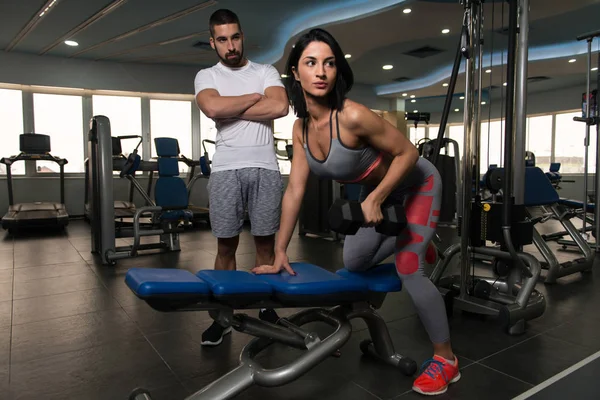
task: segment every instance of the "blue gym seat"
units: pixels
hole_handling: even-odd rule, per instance
[[[211,300],[204,304],[207,308],[219,308],[220,303],[231,305],[232,301],[246,303],[266,301],[273,301],[285,307],[303,307],[346,304],[368,300],[372,293],[392,292],[400,291],[402,286],[393,263],[383,264],[365,272],[353,272],[343,269],[334,273],[314,265],[306,263],[290,263],[296,274],[291,275],[285,271],[275,274],[256,275],[245,271],[203,270],[195,275],[188,271],[175,269],[131,268],[126,275],[126,285],[140,298],[146,300],[161,300],[169,303],[170,296],[174,300],[180,299],[180,295],[194,293],[200,296],[210,295]]]
[[[188,194],[185,182],[179,176],[178,158],[179,152],[179,148],[177,139],[171,138],[154,138],[158,158],[157,162],[158,166],[159,177],[156,183],[155,192],[155,199],[156,205],[162,207],[167,210],[160,214],[160,219],[166,221],[191,220],[194,214],[188,209]]]

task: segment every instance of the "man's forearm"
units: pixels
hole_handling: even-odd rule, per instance
[[[238,118],[247,120],[258,121],[263,121],[276,119],[287,115],[289,108],[288,104],[279,100],[263,97],[260,101],[251,106],[238,116]]]
[[[205,110],[203,110],[207,117],[212,118],[228,118],[237,117],[258,102],[262,96],[256,93],[237,96],[212,96],[206,103]]]

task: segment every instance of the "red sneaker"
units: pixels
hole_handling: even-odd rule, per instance
[[[438,395],[446,392],[449,384],[457,382],[461,376],[458,366],[458,359],[455,357],[453,366],[442,357],[435,355],[434,357],[423,364],[422,371],[420,375],[415,381],[413,385],[413,390],[424,395]]]

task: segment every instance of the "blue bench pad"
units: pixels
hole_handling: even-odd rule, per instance
[[[165,295],[178,295],[183,294],[204,295],[209,296],[211,292],[209,285],[204,281],[187,270],[173,269],[137,268],[132,268],[127,272],[125,281],[129,288],[138,296],[144,298]]]
[[[382,264],[366,271],[358,272],[352,272],[346,269],[341,269],[335,272],[339,275],[345,278],[352,279],[360,279],[366,282],[370,291],[375,292],[396,292],[401,291],[402,285],[402,281],[399,279],[394,262],[393,263]]]
[[[351,272],[344,269],[334,273],[314,265],[305,263],[291,263],[296,275],[291,275],[284,271],[278,274],[256,275],[242,271],[226,271],[204,270],[195,275],[185,270],[174,269],[132,268],[128,272],[125,280],[130,289],[139,297],[149,301],[155,299],[164,302],[182,300],[207,300],[212,298],[236,308],[272,299],[286,305],[295,307],[336,305],[366,300],[371,292],[384,292],[399,291],[402,283],[397,276],[394,264],[385,264],[364,272]],[[159,304],[161,308],[169,309],[169,304]]]
[[[252,293],[266,294],[268,298],[273,292],[272,286],[260,279],[256,275],[243,271],[204,270],[201,270],[196,275],[209,284],[214,295],[232,295]]]
[[[368,287],[365,281],[353,279],[346,279],[336,274],[314,265],[306,263],[292,263],[290,264],[296,275],[291,275],[285,271],[278,274],[257,275],[257,277],[266,282],[273,287],[275,293],[280,293],[294,295],[315,295],[354,292],[368,292]]]
[[[572,208],[583,208],[583,203],[582,201],[564,198],[560,198],[559,203],[562,205]],[[588,203],[587,206],[587,212],[594,212],[595,206],[596,205],[592,203]]]

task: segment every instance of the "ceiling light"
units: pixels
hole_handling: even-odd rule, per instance
[[[507,86],[507,82],[505,82],[504,81],[503,86]]]
[[[412,102],[410,103],[416,103],[416,100],[414,99],[410,101]]]
[[[382,68],[385,70],[391,70],[393,67],[393,65],[384,65]]]
[[[48,11],[56,2],[58,0],[53,0],[39,15],[39,17],[43,17]]]
[[[287,78],[288,76],[289,75],[283,74],[281,74],[281,78]]]
[[[412,12],[413,11],[409,8],[407,8],[403,10],[404,15],[405,14],[408,14]]]
[[[416,96],[415,95],[411,95],[410,98],[415,98]]]
[[[447,29],[443,29],[442,32],[442,34],[447,34],[451,31],[450,30],[446,28]]]
[[[405,97],[409,95],[407,93],[403,93],[402,96]]]
[[[461,111],[457,108],[453,111],[457,112]]]
[[[417,113],[418,113],[418,110],[415,110],[412,112]]]
[[[464,100],[466,98],[464,96],[460,96],[460,100]]]
[[[347,59],[351,58],[351,54],[345,54],[345,58]]]
[[[488,74],[489,74],[493,71],[491,69],[487,69],[485,72]]]
[[[570,58],[569,63],[573,63],[576,62],[576,59],[571,59]]]
[[[64,43],[69,46],[78,46],[78,43],[75,41],[70,40],[66,40]]]
[[[486,102],[484,101],[481,102],[482,105],[486,105]]]
[[[598,69],[598,67],[595,67],[590,70],[592,71],[597,71]]]
[[[447,83],[443,83],[443,87],[447,87],[450,85]]]

